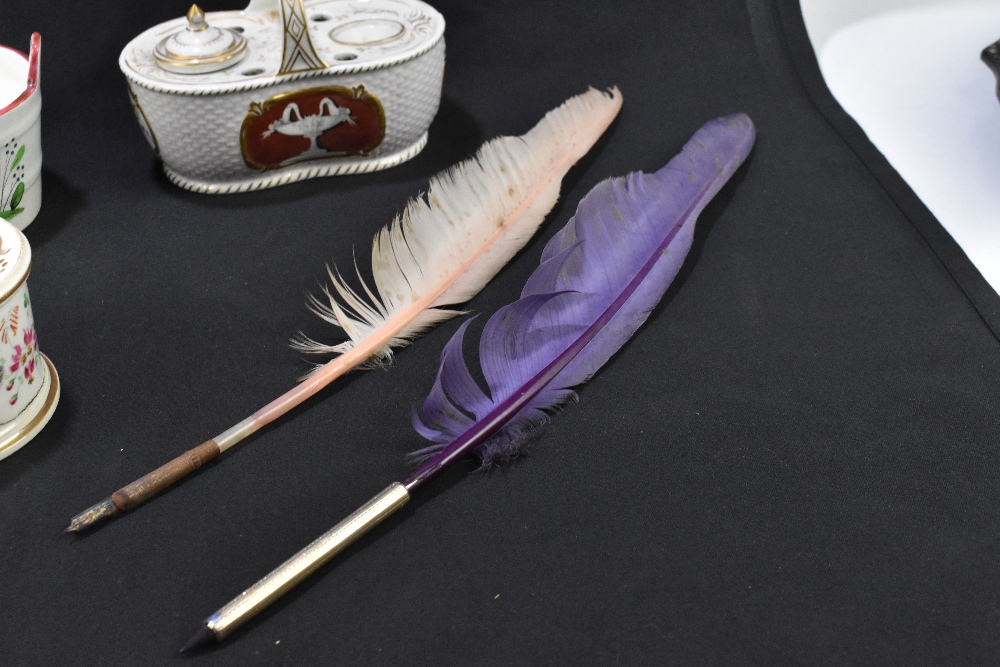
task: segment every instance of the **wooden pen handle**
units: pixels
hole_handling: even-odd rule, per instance
[[[192,449],[112,494],[111,499],[117,508],[124,511],[132,509],[199,468],[205,463],[220,455],[220,449],[216,441],[212,439]]]

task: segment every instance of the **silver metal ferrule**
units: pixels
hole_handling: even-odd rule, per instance
[[[371,500],[307,546],[223,607],[206,619],[205,624],[220,641],[272,603],[348,546],[401,507],[409,500],[409,494],[402,484],[396,481]]]

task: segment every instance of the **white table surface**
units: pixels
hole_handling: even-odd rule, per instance
[[[803,9],[824,78],[834,96],[945,227],[995,289],[1000,292],[1000,102],[995,95],[996,80],[979,55],[983,48],[1000,38],[1000,1],[918,3],[874,13],[869,3],[856,21],[844,16],[844,5],[837,6],[839,25],[818,25],[807,0],[803,0]]]

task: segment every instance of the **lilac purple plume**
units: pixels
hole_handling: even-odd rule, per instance
[[[747,157],[756,138],[753,123],[746,114],[735,114],[707,122],[690,139],[679,154],[654,174],[635,173],[599,183],[580,203],[575,216],[545,246],[540,265],[530,277],[519,300],[497,311],[483,327],[478,357],[490,392],[484,392],[472,377],[462,356],[462,344],[469,322],[463,324],[444,349],[434,386],[413,418],[415,430],[433,443],[414,455],[431,458],[454,441],[489,422],[496,423],[499,408],[530,386],[536,393],[497,430],[475,449],[484,465],[515,456],[539,426],[547,422],[552,411],[576,396],[572,388],[587,381],[641,326],[677,274],[691,246],[697,216]]]

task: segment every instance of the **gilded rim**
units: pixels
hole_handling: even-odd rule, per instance
[[[370,45],[383,44],[397,39],[404,35],[406,28],[403,24],[391,19],[373,19],[369,18],[352,21],[342,24],[331,30],[328,34],[331,40],[343,45],[352,46],[366,46]],[[367,22],[374,20],[394,23],[399,26],[398,32],[378,40],[355,42],[341,40],[334,36],[337,32],[343,31],[347,27]]]
[[[175,68],[192,67],[223,63],[234,59],[243,57],[247,52],[247,42],[243,35],[234,32],[237,38],[235,50],[225,51],[221,53],[203,57],[199,57],[176,55],[169,52],[166,47],[166,43],[169,37],[161,41],[154,50],[153,55],[155,60],[168,68]]]
[[[45,424],[51,416],[60,395],[60,382],[54,366],[47,356],[43,353],[39,353],[46,365],[50,384],[49,389],[42,406],[36,415],[22,428],[0,441],[0,456],[12,448],[21,446],[27,442],[26,438],[34,430]],[[38,400],[37,394],[28,406]]]

